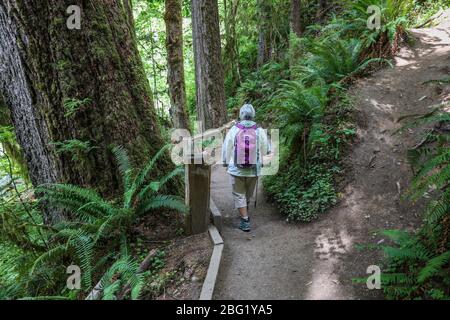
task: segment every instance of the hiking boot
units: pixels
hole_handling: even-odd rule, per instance
[[[245,232],[249,232],[250,230],[250,219],[247,217],[246,219],[242,218],[240,218],[240,220],[239,229],[240,229]]]

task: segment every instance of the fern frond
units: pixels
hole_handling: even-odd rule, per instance
[[[422,283],[442,270],[442,268],[450,262],[450,251],[448,251],[438,256],[433,258],[427,262],[426,266],[420,270],[418,277],[418,283]]]
[[[122,177],[122,179],[124,190],[128,190],[131,184],[132,173],[133,171],[127,151],[121,146],[115,146],[112,151],[115,157],[116,161],[117,162],[119,171]]]
[[[90,236],[84,235],[80,235],[73,240],[73,244],[75,248],[77,254],[80,261],[80,267],[82,271],[82,280],[83,284],[87,291],[87,289],[91,288],[92,284],[92,270],[93,272],[92,266],[93,252],[94,244]]]
[[[399,248],[387,246],[383,246],[382,248],[384,252],[389,258],[404,261],[412,260],[413,261],[419,260],[420,261],[426,261],[429,257],[430,253],[425,248],[419,247],[407,247]]]
[[[184,213],[188,212],[188,208],[182,199],[176,196],[168,195],[157,195],[146,199],[142,199],[142,201],[136,209],[137,215],[142,215],[148,212],[148,211],[160,208],[164,208],[171,209]]]
[[[48,261],[53,261],[57,260],[56,257],[60,256],[66,253],[66,246],[62,245],[57,245],[39,256],[34,262],[30,270],[30,276],[34,273],[36,268],[40,265]]]
[[[157,193],[160,189],[162,187],[169,181],[174,177],[180,174],[184,173],[184,167],[178,167],[170,172],[160,179],[160,181],[154,181],[150,183],[141,190],[138,195],[138,199],[143,199],[147,197],[150,193]]]
[[[148,175],[153,168],[159,158],[161,158],[166,151],[172,146],[171,144],[167,144],[159,150],[155,156],[150,160],[138,174],[133,182],[133,186],[134,185],[136,190],[140,189],[145,181]]]

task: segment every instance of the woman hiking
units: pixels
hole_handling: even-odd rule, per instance
[[[250,219],[248,215],[248,207],[251,199],[254,193],[263,163],[263,157],[270,152],[270,148],[265,130],[261,128],[254,122],[255,114],[255,110],[251,104],[245,104],[240,109],[239,115],[240,121],[233,126],[228,132],[225,138],[222,148],[222,163],[227,167],[227,171],[230,177],[235,208],[238,210],[240,217],[239,229],[245,232],[250,232]]]

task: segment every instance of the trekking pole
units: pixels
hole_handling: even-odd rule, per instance
[[[258,183],[259,179],[257,175],[256,177],[257,179],[256,184],[255,199],[255,210],[257,206],[258,188]]]

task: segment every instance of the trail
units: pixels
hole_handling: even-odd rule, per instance
[[[444,21],[435,28],[412,30],[417,40],[414,46],[403,48],[396,59],[395,68],[381,70],[369,78],[360,80],[349,92],[354,96],[358,123],[357,138],[345,161],[347,169],[347,184],[341,192],[340,202],[315,222],[307,224],[288,224],[277,208],[266,201],[261,187],[258,195],[259,203],[257,209],[250,208],[253,230],[249,235],[237,229],[238,218],[233,206],[228,178],[223,167],[213,167],[212,197],[225,218],[223,235],[225,242],[224,254],[214,298],[219,299],[382,299],[382,293],[378,290],[368,290],[364,285],[352,283],[352,278],[364,276],[369,265],[377,264],[380,258],[379,253],[358,250],[356,245],[362,243],[376,243],[385,239],[373,232],[379,229],[403,229],[412,230],[420,225],[422,206],[400,201],[400,195],[408,185],[412,175],[411,170],[406,161],[406,150],[417,143],[417,129],[398,135],[391,135],[400,125],[395,121],[402,115],[428,112],[430,106],[440,102],[446,96],[450,99],[450,88],[421,84],[426,80],[442,78],[450,74],[450,18],[448,12]]]

